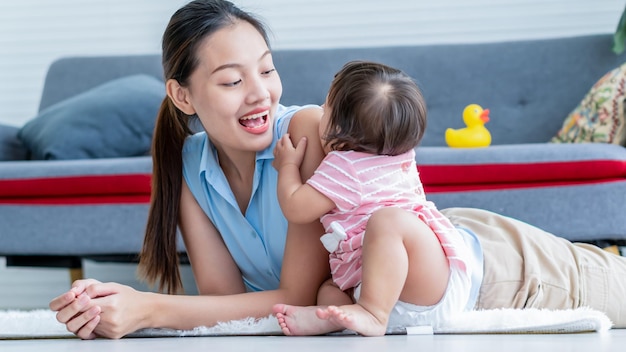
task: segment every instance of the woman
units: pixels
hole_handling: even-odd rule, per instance
[[[265,29],[259,21],[227,1],[203,0],[190,2],[173,15],[163,37],[163,61],[167,95],[160,109],[153,140],[153,194],[144,245],[141,255],[140,270],[151,284],[158,280],[159,288],[175,294],[181,286],[175,242],[177,224],[180,228],[201,296],[162,295],[136,291],[126,286],[89,280],[77,281],[71,290],[51,301],[50,308],[58,312],[57,319],[80,337],[86,339],[98,336],[117,338],[143,327],[167,327],[186,329],[238,318],[269,315],[273,304],[285,301],[301,305],[315,304],[317,288],[330,275],[325,251],[318,239],[323,230],[317,221],[304,225],[287,224],[276,199],[276,172],[271,165],[273,145],[287,130],[296,138],[316,136],[321,110],[317,107],[285,107],[279,105],[282,88],[279,76],[274,67]],[[302,170],[302,177],[309,177],[323,156],[321,147],[309,149]],[[188,119],[196,115],[206,132],[189,138]],[[300,276],[304,270],[308,273],[305,281]]]
[[[273,145],[287,130],[295,142],[304,137],[309,141],[300,171],[302,179],[308,179],[324,157],[317,133],[321,109],[308,107],[282,107],[278,103],[283,88],[272,63],[265,29],[253,17],[224,0],[198,0],[185,5],[173,15],[163,36],[163,60],[167,95],[159,113],[153,141],[153,195],[140,268],[147,280],[174,294],[180,286],[175,245],[176,224],[180,227],[200,296],[170,295],[140,292],[123,285],[86,280],[75,281],[71,290],[53,299],[49,307],[58,314],[56,319],[81,338],[90,339],[97,336],[119,338],[140,328],[155,327],[186,329],[249,316],[263,317],[271,314],[273,304],[284,303],[286,317],[299,315],[295,307],[315,304],[318,289],[329,276],[328,255],[319,239],[324,230],[318,222],[302,225],[288,224],[280,211],[276,194],[277,173],[271,165]],[[474,308],[527,307],[563,309],[585,305],[605,312],[619,328],[626,325],[626,259],[585,244],[573,244],[522,222],[482,210],[454,208],[441,210],[454,224],[476,234],[484,256],[484,273]],[[205,131],[189,138],[188,119],[197,115]],[[306,281],[299,276],[306,271]],[[319,301],[323,305],[335,302]]]

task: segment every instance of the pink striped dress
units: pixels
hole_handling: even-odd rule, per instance
[[[412,150],[407,153],[395,156],[378,155],[351,151],[340,152],[336,151],[330,152],[307,183],[333,201],[337,207],[320,218],[326,233],[321,239],[330,254],[329,259],[334,282],[343,290],[357,286],[361,281],[361,259],[363,236],[368,219],[375,211],[384,207],[397,207],[415,212],[436,234],[451,265],[456,265],[463,270],[468,271],[467,262],[470,254],[460,234],[447,218],[441,214],[432,202],[426,200],[415,162],[415,152]]]

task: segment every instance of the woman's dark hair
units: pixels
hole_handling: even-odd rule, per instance
[[[350,61],[334,77],[327,98],[327,104],[331,110],[328,126],[324,134],[325,143],[329,145],[331,150],[352,150],[382,155],[396,155],[404,153],[418,145],[425,131],[427,110],[421,91],[413,80],[400,70],[379,63],[363,61]]]
[[[182,151],[185,139],[191,132],[189,125],[190,116],[177,109],[169,97],[165,97],[159,110],[153,136],[152,149],[153,167],[151,203],[143,246],[140,256],[139,272],[148,283],[152,285],[158,282],[159,291],[175,293],[182,289],[179,267],[179,259],[176,242],[182,184]],[[196,0],[187,4],[174,13],[169,22],[162,38],[162,62],[165,80],[174,79],[183,87],[188,86],[190,76],[199,65],[198,49],[203,40],[219,30],[241,21],[248,22],[258,30],[269,46],[267,32],[263,24],[253,16],[241,10],[230,2],[222,0]]]

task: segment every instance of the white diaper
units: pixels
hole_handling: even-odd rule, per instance
[[[420,306],[400,301],[398,301],[391,311],[387,331],[394,331],[398,327],[422,326],[429,325],[435,328],[442,325],[446,320],[459,313],[464,311],[470,295],[471,285],[471,281],[464,271],[455,266],[451,266],[450,275],[447,289],[441,301],[434,305],[430,306]],[[356,301],[360,295],[361,284],[355,287],[353,296]]]

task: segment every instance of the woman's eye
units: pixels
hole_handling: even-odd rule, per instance
[[[276,70],[277,69],[273,68],[262,72],[263,75],[268,75],[276,71]]]
[[[233,82],[227,83],[222,84],[225,86],[232,87],[237,85],[241,83],[243,81],[240,79],[238,80]]]

